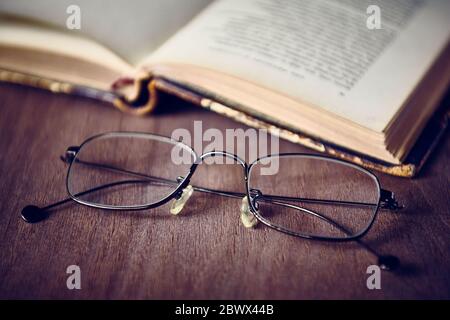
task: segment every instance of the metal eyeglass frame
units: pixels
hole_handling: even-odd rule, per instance
[[[191,186],[194,191],[209,193],[229,197],[242,199],[246,195],[250,213],[261,223],[273,229],[286,234],[302,238],[316,240],[338,242],[350,241],[354,240],[378,258],[380,267],[386,270],[394,270],[400,262],[395,256],[381,255],[359,240],[369,231],[375,220],[379,209],[397,210],[403,208],[397,202],[392,191],[381,189],[378,178],[369,171],[355,164],[325,156],[302,153],[281,153],[258,158],[249,165],[235,154],[222,151],[211,151],[198,156],[192,148],[185,144],[168,137],[151,133],[131,132],[108,132],[93,136],[84,141],[81,145],[69,147],[60,159],[69,164],[66,180],[66,188],[70,198],[56,202],[45,207],[38,207],[34,205],[28,205],[22,209],[21,216],[26,222],[35,223],[47,218],[49,210],[72,200],[80,204],[95,208],[114,210],[144,210],[158,207],[173,199],[179,199],[182,195],[185,188],[189,186],[189,182],[199,164],[209,157],[221,156],[230,158],[240,164],[243,169],[246,193],[224,191],[195,186]],[[331,200],[299,198],[268,195],[264,195],[258,190],[250,188],[249,176],[254,165],[264,159],[272,157],[282,157],[284,156],[298,156],[313,159],[323,159],[348,166],[363,172],[373,179],[377,187],[378,199],[377,203],[367,203]],[[77,159],[78,152],[88,143],[97,138],[114,137],[118,136],[151,138],[183,147],[193,155],[194,161],[185,177],[178,177],[176,181],[151,176],[107,165],[92,163]],[[130,183],[150,182],[150,181],[178,186],[164,198],[154,203],[136,206],[120,206],[104,205],[83,201],[79,197],[99,190],[118,185]],[[329,237],[299,233],[283,228],[272,223],[258,213],[258,201],[264,201],[277,205],[299,210],[312,215],[332,225],[348,235],[348,237]],[[311,210],[283,202],[281,201],[292,201],[348,205],[376,206],[371,219],[365,229],[356,234],[350,236],[350,231],[329,218]],[[69,182],[71,170],[74,163],[77,163],[128,174],[144,180],[124,180],[95,187],[76,194],[70,193]]]
[[[161,206],[171,200],[180,196],[182,191],[189,185],[190,180],[199,164],[209,157],[221,156],[231,158],[241,165],[243,169],[246,193],[251,212],[258,221],[271,228],[290,235],[308,239],[332,241],[349,241],[357,239],[365,235],[373,224],[376,218],[379,208],[394,210],[400,209],[392,192],[382,189],[376,176],[360,166],[344,161],[320,155],[314,155],[302,153],[286,153],[270,155],[258,158],[249,165],[235,154],[222,151],[211,151],[198,156],[194,150],[185,144],[165,136],[150,133],[128,132],[109,132],[90,137],[79,146],[73,146],[68,148],[63,160],[70,164],[66,178],[66,189],[71,199],[80,204],[96,208],[112,210],[145,210]],[[84,162],[83,164],[121,172],[145,179],[141,182],[156,181],[162,183],[179,185],[173,191],[164,198],[154,203],[136,206],[117,206],[97,204],[81,200],[79,196],[112,186],[111,184],[104,185],[85,191],[80,194],[72,194],[69,187],[69,182],[72,165],[81,161],[77,159],[78,151],[86,144],[97,138],[118,137],[147,137],[181,146],[189,151],[194,157],[194,161],[185,177],[179,177],[176,182],[114,167]],[[378,203],[363,203],[343,201],[296,198],[270,195],[264,195],[258,190],[250,188],[249,176],[254,165],[265,158],[291,156],[306,157],[312,159],[322,159],[352,167],[370,176],[377,185]],[[287,206],[311,214],[336,226],[334,221],[318,213],[295,205],[284,203],[280,201],[324,202],[348,205],[365,205],[376,206],[372,217],[366,227],[358,233],[348,237],[329,237],[299,233],[276,225],[272,223],[259,214],[257,200],[270,202],[276,205]],[[242,198],[246,194],[192,186],[195,191],[204,192],[235,198]],[[120,181],[119,184],[124,184],[128,181]],[[136,183],[136,179],[131,182]]]

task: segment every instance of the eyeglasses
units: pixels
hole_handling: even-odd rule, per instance
[[[128,132],[113,132],[96,135],[88,139],[79,146],[69,147],[62,159],[69,164],[66,182],[69,198],[42,208],[30,205],[22,209],[22,219],[32,223],[45,219],[50,209],[71,200],[90,207],[112,210],[144,210],[162,206],[171,200],[170,213],[176,215],[181,213],[194,191],[241,199],[240,218],[245,227],[254,227],[259,223],[281,232],[298,237],[317,240],[338,241],[358,240],[367,233],[373,224],[379,209],[395,210],[400,208],[392,192],[382,189],[376,176],[370,172],[354,164],[332,158],[317,155],[294,153],[271,155],[259,158],[249,165],[236,155],[222,151],[211,151],[198,156],[193,149],[181,142],[157,134]],[[191,185],[190,181],[198,166],[206,159],[212,157],[230,158],[242,166],[246,193],[224,191]],[[393,256],[382,256],[384,266],[388,269],[397,262]]]

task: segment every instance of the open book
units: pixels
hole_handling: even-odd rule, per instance
[[[70,30],[66,27],[67,9],[72,1],[33,1],[3,1],[0,5],[0,69],[4,70],[0,79],[10,82],[24,74],[55,80],[50,90],[84,92],[88,95],[110,97],[118,107],[138,112],[154,108],[155,100],[151,79],[162,79],[157,84],[186,98],[201,97],[199,104],[254,126],[264,124],[269,128],[281,128],[281,136],[317,149],[316,139],[324,141],[328,152],[337,154],[334,150],[348,150],[382,163],[395,166],[404,163],[420,134],[435,111],[450,82],[450,1],[444,0],[321,0],[217,0],[168,1],[164,0],[122,2],[79,0],[77,4],[81,10],[81,30]],[[373,5],[380,9],[381,29],[369,28],[367,7]],[[392,172],[401,175],[412,175],[412,173]],[[358,156],[351,161],[363,162]]]

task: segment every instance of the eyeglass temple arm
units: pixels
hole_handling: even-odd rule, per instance
[[[281,202],[275,200],[267,199],[263,196],[262,202],[266,202],[283,207],[294,209],[300,211],[318,218],[321,220],[326,222],[337,228],[341,231],[350,236],[352,233],[344,227],[339,224],[332,219],[324,215],[312,210],[298,206],[292,204]]]
[[[143,176],[147,179],[141,180],[123,180],[98,186],[76,194],[77,197],[119,185],[141,183],[148,183],[149,181],[156,182],[162,182],[165,186],[167,183],[176,184],[175,181],[134,173],[124,170],[104,165],[80,161],[80,163],[87,165],[121,171],[135,175]],[[286,198],[284,197],[278,197],[264,196],[260,193],[257,197],[262,199],[262,201],[266,201],[280,206],[287,207],[299,210],[316,217],[334,226],[343,232],[349,235],[352,233],[347,229],[334,221],[334,220],[314,211],[294,205],[276,201],[275,198]],[[230,197],[241,198],[245,194],[208,189],[206,188],[193,187],[196,191],[218,194]],[[62,203],[66,202],[64,199],[62,202],[53,204],[41,209],[48,209]]]
[[[298,206],[287,203],[281,202],[274,200],[267,199],[263,199],[264,202],[266,202],[283,207],[294,209],[305,213],[309,215],[311,215],[327,223],[336,228],[348,236],[352,236],[353,234],[352,232],[331,218],[312,210]],[[314,238],[311,236],[306,236],[309,237]],[[318,237],[313,237],[316,238]]]
[[[268,195],[263,194],[263,197],[268,199],[284,201],[297,201],[305,203],[314,203],[331,204],[335,204],[351,206],[376,206],[376,203],[360,202],[350,201],[321,199],[307,198],[288,197],[284,196]],[[396,210],[401,209],[404,207],[399,205],[395,198],[395,196],[393,192],[384,189],[380,189],[380,207],[383,209]]]
[[[370,203],[322,199],[304,198],[268,195],[263,195],[265,198],[270,199],[286,201],[299,201],[309,203],[313,203],[332,204],[354,206],[374,206],[378,204],[374,203]],[[95,163],[76,159],[77,163],[89,166],[127,174],[142,178],[148,179],[155,182],[159,182],[171,185],[178,184],[178,181],[151,176],[136,172],[119,168],[113,166]],[[404,207],[399,205],[395,198],[394,193],[384,189],[380,189],[380,203],[382,209],[395,210],[401,209]],[[242,193],[218,190],[214,189],[195,186],[192,186],[195,191],[214,194],[234,198],[241,198],[247,194]],[[61,160],[67,163],[69,163],[74,160],[74,152],[69,149],[65,156],[61,156]]]
[[[21,216],[26,222],[31,223],[35,223],[43,220],[47,218],[49,210],[53,208],[64,204],[72,201],[72,197],[67,198],[62,200],[51,204],[44,207],[38,207],[34,205],[29,205],[23,208],[21,212]],[[144,183],[148,183],[148,179],[143,180],[123,180],[98,186],[84,191],[79,193],[74,196],[78,197],[97,191],[119,185],[128,184]]]

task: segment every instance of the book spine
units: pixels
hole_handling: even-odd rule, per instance
[[[150,81],[150,75],[143,75],[134,80],[132,84],[135,88],[136,96],[132,97],[127,97],[119,93],[121,88],[120,82],[113,84],[115,90],[107,91],[54,79],[3,69],[0,69],[0,82],[23,85],[31,87],[45,90],[60,94],[67,94],[85,97],[106,102],[111,104],[122,111],[136,115],[144,115],[154,110],[157,104],[157,95],[155,86],[155,82]]]
[[[82,96],[115,104],[119,96],[113,92],[100,90],[89,87],[74,84],[57,80],[50,79],[28,74],[8,70],[0,69],[0,82],[24,85],[36,88],[50,91],[54,93],[70,94],[73,95]]]

